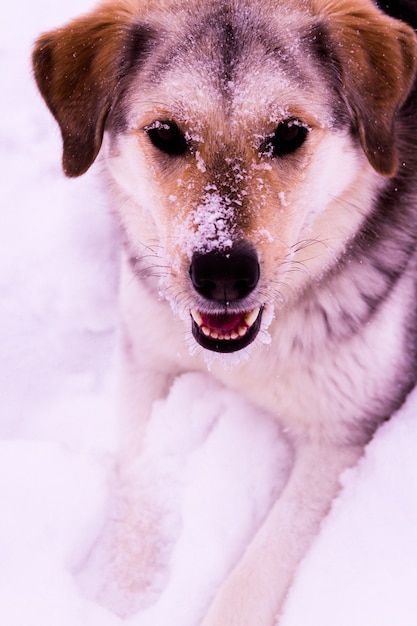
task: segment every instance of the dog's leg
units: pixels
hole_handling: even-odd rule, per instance
[[[304,444],[296,449],[296,458],[292,473],[284,490],[242,558],[220,589],[201,626],[275,626],[297,567],[317,534],[323,519],[330,509],[332,501],[339,489],[339,478],[342,471],[355,464],[362,452],[363,447],[334,447],[322,444]]]
[[[158,372],[149,371],[145,374],[139,374],[129,382],[133,386],[130,394],[125,393],[123,400],[125,412],[122,428],[120,449],[111,478],[108,509],[104,523],[91,550],[77,572],[78,582],[84,594],[122,617],[127,617],[154,602],[165,582],[170,552],[173,544],[172,525],[176,523],[170,508],[172,504],[166,493],[171,484],[158,465],[158,459],[147,443],[147,428],[155,399],[165,396],[173,379]],[[129,368],[128,364],[121,368],[125,376]],[[122,384],[124,389],[129,383],[124,379]]]
[[[112,480],[108,517],[90,553],[81,567],[78,578],[86,595],[118,614],[125,617],[152,603],[163,586],[172,542],[172,520],[166,496],[166,481],[158,466],[158,461],[147,449],[147,439],[149,420],[156,400],[166,397],[174,379],[181,371],[180,365],[172,358],[171,353],[176,354],[167,337],[160,337],[164,314],[168,317],[167,328],[171,328],[171,310],[165,305],[166,313],[159,301],[151,299],[144,288],[126,271],[122,276],[123,311],[117,379],[119,383],[118,396],[120,400],[120,439],[115,471]],[[145,306],[149,315],[143,320],[142,310]],[[166,344],[168,355],[162,354]]]

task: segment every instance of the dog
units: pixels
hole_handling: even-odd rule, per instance
[[[123,431],[127,439],[120,466],[128,468],[140,454],[147,418],[156,399],[166,395],[175,377],[187,371],[205,371],[276,418],[289,440],[295,459],[285,489],[200,620],[201,626],[273,626],[277,622],[299,563],[311,545],[338,491],[340,474],[357,462],[378,427],[402,405],[417,379],[416,242],[417,238],[416,125],[416,37],[413,27],[398,18],[417,24],[413,3],[348,0],[110,0],[67,25],[39,37],[33,53],[34,76],[40,91],[60,127],[63,141],[63,170],[68,177],[82,176],[98,156],[122,237],[121,312]],[[108,583],[137,595],[151,579],[154,554],[151,544],[156,522],[135,522],[135,507],[127,506],[114,540]],[[143,553],[129,550],[128,528],[143,534]],[[134,493],[135,482],[126,468],[124,475]]]

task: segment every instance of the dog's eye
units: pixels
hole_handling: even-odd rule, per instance
[[[187,140],[185,136],[174,122],[166,121],[158,121],[145,128],[146,131],[152,144],[161,151],[169,155],[178,156],[185,154],[188,148]]]
[[[309,129],[303,122],[291,119],[293,120],[287,120],[279,124],[273,135],[269,137],[263,151],[271,156],[280,157],[293,153],[303,144],[306,139]]]

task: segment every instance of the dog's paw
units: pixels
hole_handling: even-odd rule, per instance
[[[161,531],[160,517],[156,511],[142,511],[138,517],[109,521],[82,566],[75,575],[82,594],[122,617],[127,617],[152,604],[163,587],[166,576],[170,550],[170,543]]]
[[[117,615],[125,618],[152,605],[156,600],[163,589],[167,580],[171,552],[177,535],[179,520],[167,501],[166,494],[157,488],[158,481],[156,476],[150,477],[148,472],[142,470],[140,478],[137,474],[130,475],[127,484],[124,480],[113,488],[115,495],[109,507],[111,512],[101,532],[87,555],[77,569],[75,576],[79,589],[84,596],[107,608]]]

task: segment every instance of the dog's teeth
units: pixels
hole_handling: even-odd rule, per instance
[[[196,310],[191,310],[191,315],[195,322],[199,327],[202,327],[203,323],[203,320],[201,314]]]
[[[255,322],[259,315],[260,309],[258,308],[246,314],[244,320],[248,327],[250,328]]]
[[[191,310],[191,314],[192,318],[199,328],[200,330],[205,336],[218,341],[234,341],[245,336],[249,329],[255,322],[259,314],[260,310],[259,308],[245,314],[241,323],[238,328],[228,331],[215,330],[210,328],[205,325],[201,313],[196,309]]]

